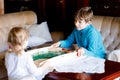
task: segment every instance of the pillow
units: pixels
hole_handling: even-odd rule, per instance
[[[28,46],[32,47],[35,46],[41,45],[45,43],[45,42],[49,42],[53,41],[50,33],[48,27],[47,22],[43,22],[40,24],[35,24],[26,28],[27,29],[29,33]]]
[[[109,60],[120,62],[120,50],[113,50],[110,54],[109,52],[108,59]]]
[[[35,24],[30,27],[29,27],[28,31],[30,36],[36,36],[44,39],[48,42],[52,41],[52,38],[48,28],[47,22],[45,22],[47,21],[43,22],[40,24]]]
[[[32,47],[44,44],[46,42],[48,42],[44,39],[36,36],[30,36],[28,39],[28,46],[31,47]]]

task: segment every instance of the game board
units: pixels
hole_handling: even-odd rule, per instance
[[[32,56],[34,61],[40,59],[47,59],[60,55],[65,54],[70,52],[70,50],[62,48],[57,48],[49,47],[45,47],[43,48],[38,49],[35,51],[33,51]]]

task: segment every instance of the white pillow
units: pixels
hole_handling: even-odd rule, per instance
[[[108,60],[110,60],[120,62],[120,50],[113,50],[112,52],[108,54]]]
[[[36,36],[44,39],[48,42],[52,41],[51,35],[48,28],[47,22],[42,22],[41,24],[36,24],[31,26],[31,28],[30,26],[28,30],[30,35],[31,36]]]
[[[39,37],[34,36],[30,36],[28,39],[28,46],[32,47],[44,44],[46,42],[48,42],[44,39]]]
[[[49,42],[53,41],[50,33],[48,27],[47,22],[43,22],[40,24],[35,24],[31,26],[26,25],[29,26],[25,29],[27,29],[29,33],[28,46],[32,47],[35,46],[41,45],[45,43],[45,42]]]

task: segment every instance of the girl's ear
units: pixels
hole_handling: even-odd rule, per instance
[[[8,48],[12,48],[12,45],[9,41],[8,44]]]
[[[13,47],[12,46],[12,45],[9,41],[8,44],[8,51],[11,52]]]

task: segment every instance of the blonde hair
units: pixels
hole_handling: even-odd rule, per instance
[[[75,21],[79,21],[83,19],[87,22],[90,22],[91,21],[93,16],[93,12],[91,8],[92,7],[83,7],[79,10],[78,11],[75,15]]]
[[[8,43],[12,46],[12,50],[18,55],[21,54],[21,51],[24,50],[23,46],[28,39],[28,33],[24,28],[20,27],[15,27],[11,29],[8,36]]]

